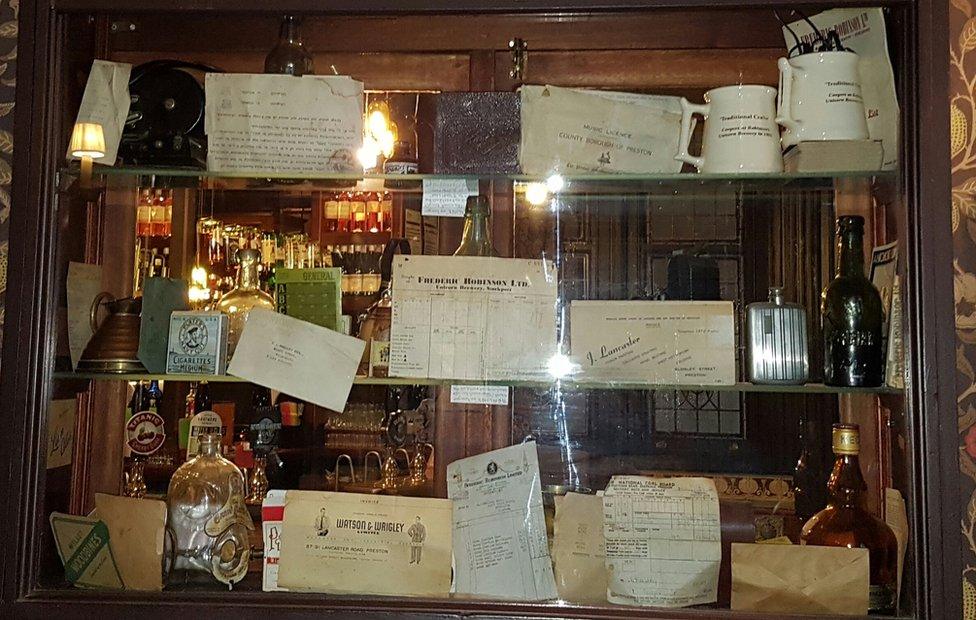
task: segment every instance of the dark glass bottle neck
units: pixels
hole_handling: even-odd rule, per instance
[[[857,455],[849,454],[838,454],[828,482],[828,488],[831,498],[831,503],[838,506],[855,507],[860,501],[862,491],[867,488],[861,472]]]
[[[863,231],[854,228],[840,230],[838,238],[838,260],[837,275],[844,277],[855,277],[864,278]]]
[[[294,18],[289,16],[283,19],[280,29],[279,38],[280,42],[284,42],[292,44],[302,45],[302,39],[300,34],[298,21]]]

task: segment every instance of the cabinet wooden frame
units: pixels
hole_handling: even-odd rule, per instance
[[[465,616],[727,618],[761,617],[724,610],[677,610],[564,608],[535,604],[381,599],[377,598],[190,591],[157,595],[42,589],[36,585],[39,538],[49,526],[43,509],[46,409],[52,388],[56,300],[58,207],[57,170],[63,159],[63,85],[53,78],[63,59],[67,13],[118,12],[119,4],[110,0],[26,0],[21,2],[14,168],[7,302],[0,385],[6,440],[0,455],[6,561],[0,564],[0,617],[84,616],[159,617],[195,613],[226,615],[254,612],[293,617],[390,617],[444,618]],[[899,68],[903,92],[903,192],[906,264],[905,301],[907,363],[915,383],[906,392],[912,473],[908,500],[913,506],[911,551],[916,569],[913,597],[918,617],[938,619],[961,617],[962,547],[959,543],[960,503],[957,497],[958,441],[955,423],[955,379],[950,226],[947,91],[948,3],[943,0],[898,0],[877,3],[898,8],[907,17],[896,24],[906,60]],[[585,11],[644,9],[703,9],[741,5],[738,0],[584,0],[553,2],[545,0],[454,1],[392,0],[288,0],[274,4],[244,0],[180,0],[163,10],[263,14],[302,11],[325,13]],[[129,0],[124,9],[135,13],[161,11],[157,0]],[[749,7],[804,6],[808,3],[759,1]],[[861,0],[834,0],[833,7],[862,6]]]

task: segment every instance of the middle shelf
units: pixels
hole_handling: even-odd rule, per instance
[[[380,386],[419,385],[428,386],[475,385],[518,387],[540,389],[555,387],[568,390],[665,390],[800,394],[901,394],[903,390],[886,386],[866,388],[856,388],[833,386],[817,383],[809,383],[801,385],[771,385],[742,382],[726,385],[662,384],[627,382],[558,380],[546,381],[497,381],[396,377],[356,377],[353,385],[375,385]],[[230,375],[199,375],[132,373],[121,374],[56,371],[53,378],[61,380],[144,381],[158,380],[163,381],[197,382],[201,381],[216,382],[248,382],[244,379]]]

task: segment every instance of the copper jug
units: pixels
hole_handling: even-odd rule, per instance
[[[84,350],[77,366],[78,371],[110,373],[133,373],[146,372],[138,357],[142,298],[133,298],[115,299],[111,293],[101,292],[93,301],[90,312],[91,327],[94,334]],[[104,306],[110,312],[100,326],[98,320],[99,308]]]
[[[358,337],[366,342],[362,359],[357,374],[361,376],[387,377],[389,369],[389,345],[392,316],[392,295],[391,288],[393,255],[399,250],[403,254],[410,254],[409,242],[405,239],[393,239],[386,246],[381,261],[381,284],[379,297],[360,318]]]

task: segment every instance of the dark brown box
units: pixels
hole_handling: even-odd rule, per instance
[[[519,172],[518,158],[521,126],[519,94],[506,92],[480,92],[476,93],[443,93],[436,95],[434,133],[434,174],[510,174]]]

